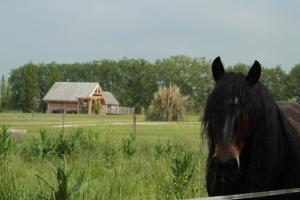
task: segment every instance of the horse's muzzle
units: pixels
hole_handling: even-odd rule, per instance
[[[212,166],[210,166],[213,170],[216,175],[217,181],[219,181],[225,183],[232,183],[236,178],[239,172],[239,163],[238,159],[234,158],[227,160],[223,160],[215,156],[211,159],[210,165]]]

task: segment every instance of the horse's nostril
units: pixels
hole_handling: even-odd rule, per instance
[[[236,159],[223,160],[217,157],[213,157],[211,161],[211,167],[217,172],[234,171],[238,170],[239,166],[238,160]]]
[[[231,159],[226,162],[227,164],[226,165],[229,169],[233,170],[237,170],[239,168],[239,164],[237,159]]]
[[[215,171],[219,171],[222,165],[222,161],[217,157],[213,157],[211,161],[211,166]]]

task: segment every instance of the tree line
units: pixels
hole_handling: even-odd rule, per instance
[[[58,81],[87,82],[99,82],[103,90],[112,92],[116,97],[122,106],[135,107],[138,112],[141,108],[147,109],[150,104],[154,94],[160,86],[172,84],[176,85],[180,88],[182,95],[188,96],[188,100],[184,103],[188,112],[199,112],[204,104],[207,96],[212,88],[214,83],[211,74],[211,61],[203,57],[199,58],[193,58],[186,56],[179,55],[162,59],[158,59],[154,62],[150,62],[144,59],[130,59],[126,58],[119,60],[103,60],[84,63],[60,64],[54,62],[50,63],[38,63],[40,64],[29,63],[12,70],[8,78],[2,77],[0,85],[0,110],[21,110],[25,112],[39,111],[43,113],[46,109],[46,104],[42,100],[45,95],[53,84]],[[300,102],[300,64],[296,64],[289,72],[285,72],[280,66],[263,68],[261,80],[271,92],[274,96],[276,100],[290,100]],[[228,71],[237,71],[247,73],[250,66],[240,63],[227,68]]]

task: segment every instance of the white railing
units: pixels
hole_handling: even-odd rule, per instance
[[[133,115],[134,113],[134,108],[126,107],[116,106],[112,106],[102,105],[100,112],[102,114],[108,114],[125,115]]]

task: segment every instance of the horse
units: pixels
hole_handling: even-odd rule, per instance
[[[212,62],[212,74],[215,81],[215,85],[212,91],[207,98],[202,121],[203,127],[203,133],[207,139],[209,151],[206,166],[206,188],[209,196],[213,196],[237,194],[293,188],[300,187],[300,107],[296,104],[289,104],[281,102],[277,103],[268,90],[259,80],[261,73],[261,64],[256,60],[246,75],[241,73],[225,72],[221,59],[218,57]],[[300,194],[278,196],[270,199],[300,199]]]

